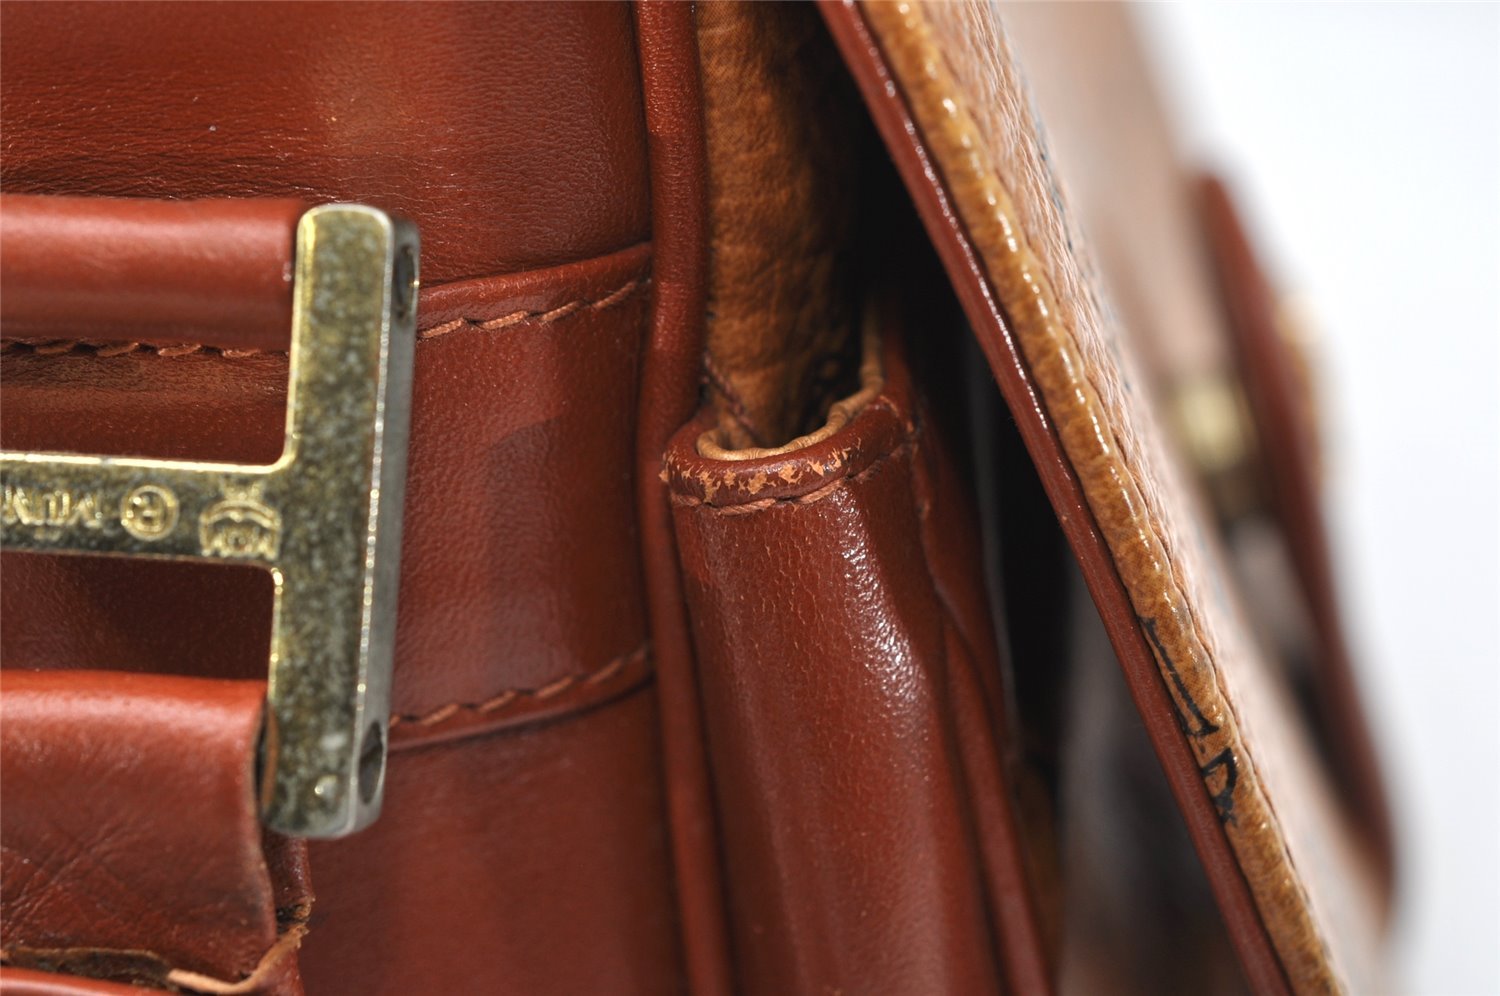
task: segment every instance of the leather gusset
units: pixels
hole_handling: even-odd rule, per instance
[[[805,5],[782,3],[701,4],[696,11],[708,164],[708,277],[706,374],[721,433],[731,447],[775,447],[813,428],[851,381],[858,354],[853,243],[857,204],[857,99],[814,11]]]
[[[259,822],[255,768],[264,707],[264,681],[227,681],[90,671],[67,673],[6,670],[0,676],[5,804],[0,811],[0,833],[4,840],[0,910],[5,926],[3,957],[6,965],[213,991],[254,977],[256,993],[301,993],[294,954],[313,904],[304,844],[264,833]]]
[[[799,448],[732,460],[703,457],[700,437],[716,423],[708,410],[674,437],[665,459],[699,664],[711,769],[724,848],[727,899],[737,972],[749,991],[853,991],[974,992],[1046,989],[1047,979],[998,748],[999,735],[980,673],[994,674],[994,639],[979,585],[956,601],[949,596],[978,579],[971,532],[965,565],[947,528],[963,529],[963,517],[934,472],[939,450],[914,408],[893,348],[883,377],[867,378],[878,390],[842,427]]]

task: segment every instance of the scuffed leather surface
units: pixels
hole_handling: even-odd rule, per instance
[[[488,4],[173,4],[16,3],[0,10],[0,60],[5,67],[0,96],[0,185],[9,193],[176,198],[282,196],[370,203],[417,222],[423,234],[423,279],[433,283],[548,266],[618,250],[649,238],[647,175],[639,79],[629,8],[615,3]]]
[[[231,349],[285,349],[290,335],[293,238],[297,221],[307,206],[296,200],[236,200],[170,201],[134,199],[42,197],[8,194],[0,196],[0,330],[7,339],[62,337],[86,327],[103,341],[200,342]]]
[[[299,930],[311,900],[299,844],[270,840],[275,868],[268,863],[256,806],[255,760],[264,704],[264,684],[98,672],[53,673],[6,670],[0,678],[0,727],[5,804],[0,813],[3,863],[0,910],[5,925],[3,951],[8,965],[39,968],[87,965],[92,973],[157,984],[183,973],[199,973],[231,984],[257,972],[285,929]],[[285,958],[258,991],[300,992],[291,958]]]
[[[997,736],[975,668],[994,670],[993,642],[971,545],[963,555],[955,544],[965,516],[938,482],[941,459],[917,425],[899,370],[845,427],[809,445],[740,460],[700,456],[697,439],[715,423],[709,411],[676,436],[665,460],[698,653],[711,763],[723,838],[737,971],[748,991],[974,992],[1045,989],[1047,975],[1017,849],[1006,776],[995,764]],[[931,516],[956,511],[942,524]]]
[[[903,140],[889,127],[888,142],[917,141],[937,166],[967,237],[973,268],[949,267],[956,281],[979,279],[991,287],[1008,321],[1002,325],[965,295],[982,344],[1004,387],[1012,341],[1021,347],[1036,393],[1030,405],[1007,396],[1018,418],[1042,417],[1052,423],[1130,603],[1141,624],[1134,636],[1120,623],[1096,565],[1084,564],[1122,659],[1139,653],[1142,632],[1151,642],[1186,736],[1261,919],[1292,985],[1302,992],[1357,986],[1378,970],[1376,933],[1368,923],[1368,881],[1305,741],[1264,678],[1235,603],[1215,579],[1225,577],[1199,511],[1186,496],[1127,361],[1117,325],[1106,318],[1080,239],[1070,226],[992,9],[970,4],[919,6],[870,4],[859,9],[881,46],[850,58],[885,57],[898,82],[920,132]],[[1203,801],[1176,783],[1202,852],[1215,853],[1209,830],[1193,815]],[[1174,756],[1171,728],[1145,710],[1164,761]],[[1208,861],[1222,900],[1237,895],[1222,866]],[[1097,549],[1071,525],[1070,539],[1083,556]],[[1161,702],[1160,691],[1133,688],[1142,707]],[[1262,962],[1248,958],[1253,977],[1274,986]],[[1047,481],[1056,502],[1066,495],[1055,476]],[[867,75],[866,98],[877,88]]]

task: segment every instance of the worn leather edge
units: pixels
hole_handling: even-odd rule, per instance
[[[989,158],[921,6],[868,4],[861,9],[906,89],[909,104],[943,171],[956,205],[1006,311],[1047,410],[1053,415],[1062,447],[1074,467],[1142,627],[1155,648],[1163,679],[1175,689],[1184,724],[1195,723],[1188,738],[1267,930],[1293,986],[1300,992],[1336,991],[1343,988],[1333,953],[1312,911],[1306,888],[1289,852],[1276,813],[1262,787],[1254,756],[1247,750],[1233,702],[1224,694],[1218,668],[1203,636],[1197,611],[1184,591],[1154,515],[1138,484],[1144,472],[1118,442],[1111,412],[1101,401],[1089,367],[1019,224],[1012,197]],[[1225,782],[1221,788],[1207,782],[1216,773]]]
[[[967,315],[975,327],[1000,387],[1076,556],[1128,679],[1129,688],[1186,821],[1249,980],[1258,992],[1288,992],[1289,982],[1199,772],[1199,764],[1176,725],[1174,704],[1141,627],[1135,623],[1129,596],[1058,437],[973,243],[954,209],[952,197],[932,160],[882,51],[854,0],[825,0],[820,6],[947,268]]]
[[[688,990],[706,996],[726,996],[733,991],[727,915],[696,668],[670,505],[659,471],[661,458],[673,433],[692,416],[697,404],[704,346],[708,248],[707,161],[694,8],[691,4],[639,0],[633,6],[646,119],[655,283],[649,329],[643,349],[637,428],[636,483],[646,601],[657,677],[662,755],[669,833]]]

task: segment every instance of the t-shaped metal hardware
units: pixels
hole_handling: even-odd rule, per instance
[[[383,795],[418,276],[418,239],[414,226],[364,206],[326,205],[304,213],[297,230],[288,406],[284,451],[275,464],[261,466],[22,452],[0,452],[4,500],[0,542],[6,549],[255,564],[271,570],[275,591],[260,804],[264,823],[285,834],[335,838],[363,828],[378,815]]]

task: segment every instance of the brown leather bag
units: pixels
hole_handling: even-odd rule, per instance
[[[0,720],[0,989],[7,993],[696,993],[1369,992],[1379,989],[1393,865],[1389,821],[1344,642],[1319,508],[1316,435],[1305,376],[1223,187],[1183,169],[1123,8],[957,3],[678,4],[5,4],[0,10],[0,404],[4,486]]]

